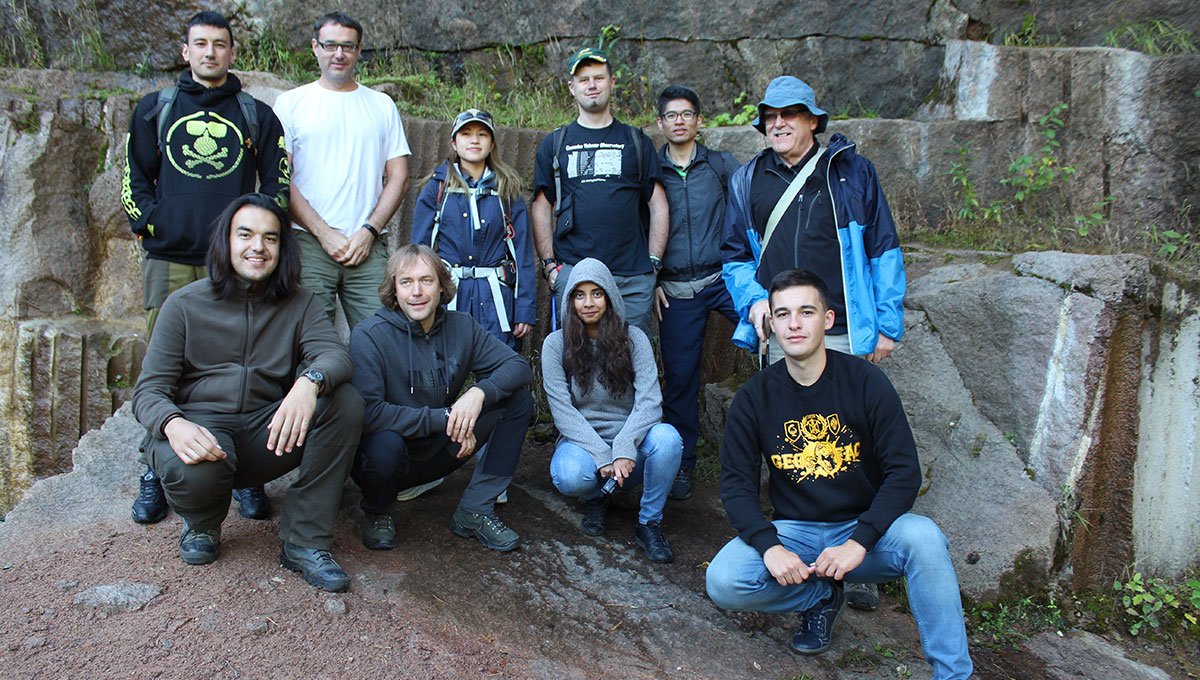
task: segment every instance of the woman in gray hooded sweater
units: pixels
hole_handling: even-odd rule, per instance
[[[643,486],[635,539],[652,562],[669,563],[674,557],[661,529],[662,511],[681,458],[682,440],[672,425],[662,423],[661,394],[657,380],[658,372],[649,340],[641,330],[626,323],[624,304],[613,278],[606,265],[590,257],[579,262],[570,272],[565,299],[561,301],[562,328],[546,337],[542,352],[543,386],[560,436],[551,463],[551,479],[561,493],[582,499],[584,515],[580,524],[585,535],[603,535],[610,495],[616,486]]]

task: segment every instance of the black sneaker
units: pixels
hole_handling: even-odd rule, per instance
[[[452,517],[451,528],[459,536],[476,538],[484,547],[502,552],[510,551],[520,547],[521,542],[518,534],[510,528],[494,513],[485,515],[472,513],[457,508]]]
[[[281,566],[300,573],[308,583],[320,589],[332,592],[340,592],[346,590],[349,584],[349,578],[327,550],[301,547],[285,542],[281,546],[280,558]]]
[[[238,503],[238,512],[243,518],[258,520],[266,519],[270,516],[271,504],[263,486],[259,486],[233,490],[233,497]]]
[[[390,550],[395,548],[397,534],[393,518],[390,513],[377,514],[364,512],[362,532],[362,542],[366,548],[374,550]]]
[[[607,495],[602,495],[594,499],[583,501],[583,516],[581,520],[581,529],[584,534],[590,536],[602,536],[606,530],[606,514],[611,498]]]
[[[669,563],[673,561],[673,554],[669,545],[662,532],[660,522],[652,522],[644,524],[639,523],[635,531],[635,539],[638,545],[642,547],[648,559],[656,563]]]
[[[854,609],[862,611],[873,611],[877,608],[879,600],[878,587],[876,583],[847,583],[845,589],[846,598],[849,606]]]
[[[673,500],[685,500],[690,498],[692,490],[692,476],[693,468],[689,467],[681,467],[677,472],[673,483],[670,489],[668,497]]]
[[[203,565],[211,563],[218,558],[220,545],[220,529],[204,530],[195,530],[189,527],[185,521],[179,542],[179,556],[186,563],[192,565]]]
[[[804,655],[816,655],[825,651],[830,647],[832,631],[846,606],[843,582],[831,582],[832,594],[828,599],[808,610],[798,614],[801,624],[793,636],[790,644],[791,650]]]
[[[159,479],[151,468],[147,467],[146,471],[139,481],[139,493],[132,505],[131,514],[133,522],[141,524],[154,524],[165,518],[168,509],[168,505]]]

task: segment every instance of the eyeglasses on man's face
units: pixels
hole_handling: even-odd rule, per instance
[[[357,51],[359,46],[357,43],[328,41],[318,41],[317,44],[322,50],[328,53],[334,53],[340,50],[346,54],[351,54]]]
[[[669,123],[673,123],[681,119],[685,122],[690,122],[696,118],[696,112],[691,110],[685,110],[683,111],[670,111],[663,113],[660,117]]]

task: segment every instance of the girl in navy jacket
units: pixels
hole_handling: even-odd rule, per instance
[[[452,157],[436,168],[421,191],[414,212],[412,242],[428,245],[448,264],[459,291],[447,308],[466,312],[498,339],[519,350],[520,340],[530,333],[535,317],[535,294],[534,263],[526,209],[518,173],[497,157],[492,116],[485,111],[470,108],[456,116],[451,133]]]

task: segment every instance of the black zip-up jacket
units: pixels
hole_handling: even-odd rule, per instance
[[[122,201],[132,229],[150,258],[192,265],[203,265],[212,222],[234,198],[254,191],[261,181],[260,192],[275,197],[282,207],[287,207],[290,177],[282,126],[268,104],[256,100],[259,138],[252,140],[237,97],[242,85],[235,75],[229,74],[225,83],[213,89],[197,83],[189,70],[179,76],[178,92],[163,130],[165,143],[159,148],[157,115],[150,115],[157,106],[158,91],[141,98],[132,115],[126,143],[126,164],[123,176]]]
[[[732,154],[711,150],[697,142],[695,156],[687,169],[686,179],[678,173],[668,154],[668,145],[664,145],[658,152],[662,180],[670,210],[669,234],[659,278],[670,281],[694,281],[719,272],[722,266],[721,249],[726,201],[726,189],[722,177],[727,180],[740,165]]]
[[[493,404],[532,382],[531,370],[523,358],[488,332],[466,313],[439,308],[428,334],[419,323],[407,318],[403,311],[380,307],[374,315],[359,323],[351,333],[349,351],[355,367],[353,381],[364,399],[365,411],[362,433],[366,435],[385,430],[396,432],[407,438],[425,437],[445,429],[447,420],[444,409],[456,400],[470,374],[475,374],[475,384],[485,393],[485,404]]]

